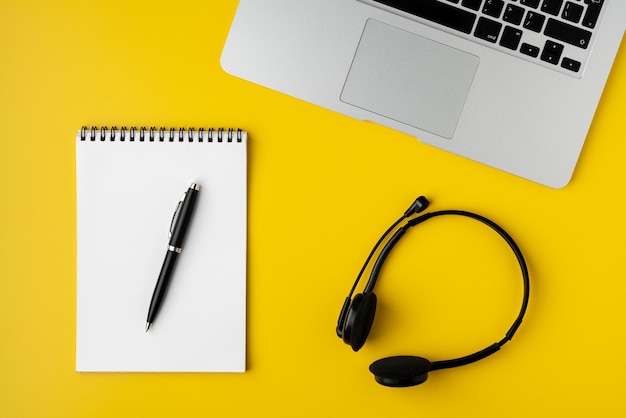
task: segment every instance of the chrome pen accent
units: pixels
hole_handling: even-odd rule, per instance
[[[168,245],[168,251],[172,251],[180,254],[182,252],[182,248],[176,247],[170,245],[169,247]]]

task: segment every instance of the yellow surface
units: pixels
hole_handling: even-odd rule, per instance
[[[351,119],[231,77],[221,70],[218,59],[238,1],[2,1],[0,8],[0,227],[0,417],[272,416],[569,417],[626,417],[624,400],[626,292],[623,236],[626,232],[624,185],[626,178],[626,45],[622,45],[572,183],[562,190],[552,190],[437,150],[389,129]],[[241,127],[249,131],[248,371],[244,374],[79,374],[75,372],[75,132],[81,125]],[[390,389],[377,385],[366,368],[372,360],[392,354],[416,354],[435,360],[468,353],[498,340],[518,309],[521,284],[513,258],[491,232],[467,221],[435,222],[411,233],[392,256],[377,289],[380,310],[366,346],[356,355],[334,336],[335,318],[357,272],[379,234],[421,193],[430,197],[434,207],[474,210],[499,222],[515,237],[527,257],[532,277],[532,297],[528,314],[514,341],[491,358],[463,368],[433,373],[425,384],[411,389]]]

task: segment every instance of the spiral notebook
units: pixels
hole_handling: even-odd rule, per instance
[[[240,130],[207,129],[83,128],[76,135],[77,247],[77,302],[76,371],[104,372],[244,372],[246,353],[246,246],[247,224],[247,133]],[[161,309],[149,332],[145,331],[146,318],[152,294],[168,244],[168,233],[177,202],[192,182],[201,186],[190,227]]]

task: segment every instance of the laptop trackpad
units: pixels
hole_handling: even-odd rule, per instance
[[[371,19],[367,22],[341,95],[341,101],[411,126],[448,138],[452,137],[459,119],[473,80],[479,61],[478,57],[392,26]]]

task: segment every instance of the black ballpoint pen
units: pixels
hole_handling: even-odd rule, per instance
[[[157,314],[162,302],[167,289],[168,284],[172,275],[178,255],[182,252],[182,244],[189,225],[200,187],[197,183],[192,183],[189,188],[183,195],[179,201],[171,221],[168,246],[163,264],[152,296],[147,318],[146,326],[145,330],[148,331]]]

